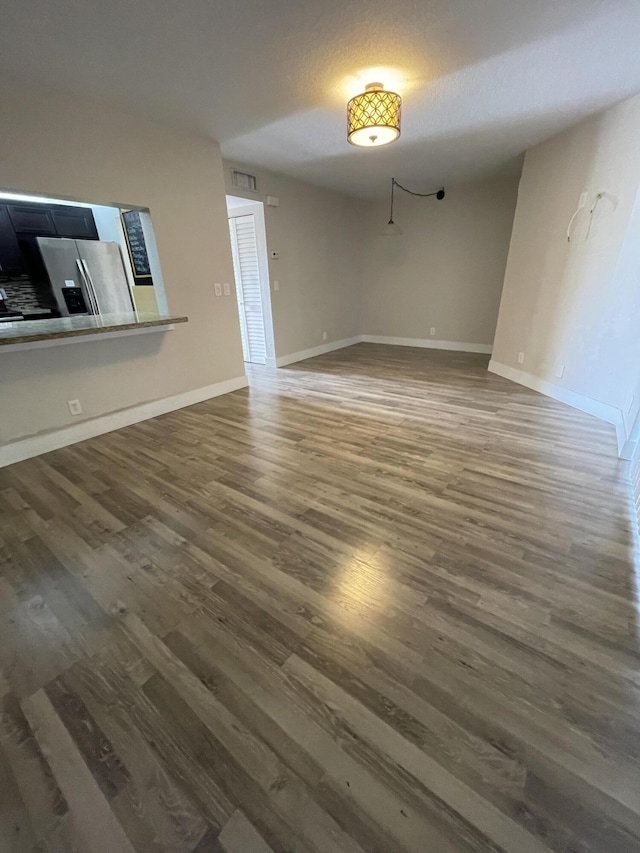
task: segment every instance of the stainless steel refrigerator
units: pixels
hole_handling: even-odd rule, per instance
[[[61,315],[130,313],[135,309],[119,246],[116,242],[39,237],[37,241],[47,270],[57,305]]]

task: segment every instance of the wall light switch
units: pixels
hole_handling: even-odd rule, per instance
[[[230,288],[230,284],[228,282],[223,284],[223,291],[225,296],[229,296],[231,292]]]
[[[214,283],[214,292],[216,297],[218,297],[222,296],[222,284],[218,282]]]
[[[555,374],[556,378],[562,378],[564,374],[565,369],[565,365],[563,364],[558,364]]]
[[[517,358],[517,362],[520,364],[524,363],[525,356],[524,352],[519,352]]]
[[[578,208],[581,209],[586,205],[588,197],[588,193],[587,192],[583,192],[580,196]]]
[[[325,331],[323,331],[322,335],[322,339],[326,341],[327,339],[327,332]]]
[[[280,287],[280,283],[278,280],[274,280],[273,283],[273,287],[274,291],[279,291]]]

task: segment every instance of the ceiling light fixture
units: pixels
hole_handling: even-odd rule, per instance
[[[429,193],[419,193],[408,189],[392,178],[391,189],[390,214],[389,221],[382,231],[382,236],[396,236],[402,233],[399,227],[394,221],[393,217],[394,205],[394,191],[396,187],[411,195],[423,198],[435,196],[438,200],[442,200],[445,196],[445,189],[441,188],[437,191]]]
[[[365,92],[358,95],[349,101],[347,107],[347,117],[348,127],[347,134],[348,142],[354,145],[364,147],[377,147],[388,144],[399,138],[402,100],[397,93],[385,91],[381,83],[370,83],[365,88]]]

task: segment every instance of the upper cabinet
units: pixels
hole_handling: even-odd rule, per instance
[[[24,272],[24,262],[12,222],[9,215],[6,205],[0,205],[0,275],[22,275]]]
[[[31,205],[27,204],[8,204],[7,207],[15,232],[43,236],[56,236],[55,226],[50,212],[47,206],[35,204]]]
[[[17,234],[42,236],[63,237],[78,239],[99,239],[92,211],[90,208],[50,204],[11,203],[6,206],[14,229]]]
[[[92,211],[90,208],[59,206],[55,208],[50,208],[56,235],[60,237],[66,237],[80,239],[98,239],[98,235]]]

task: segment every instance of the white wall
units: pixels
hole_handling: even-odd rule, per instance
[[[527,152],[522,175],[493,354],[496,372],[523,371],[521,379],[529,384],[543,382],[555,387],[542,389],[565,400],[580,394],[586,406],[617,423],[619,446],[629,434],[640,405],[640,203],[637,196],[640,183],[640,97],[624,102]],[[576,218],[570,244],[565,230],[582,192],[587,192],[590,203],[599,192],[607,193],[596,209],[588,239],[589,205]],[[517,364],[518,352],[524,352],[524,364]],[[561,378],[557,375],[562,364],[565,372]]]
[[[280,358],[324,344],[322,332],[327,331],[327,343],[353,337],[360,332],[360,302],[363,277],[362,262],[362,226],[365,203],[343,195],[306,184],[288,177],[224,161],[226,192],[230,195],[264,201],[267,194],[279,197],[280,207],[264,207],[268,250],[280,252],[279,260],[269,260],[271,282],[278,280],[281,288],[276,292],[271,286],[271,299],[276,356]],[[232,184],[230,171],[234,168],[257,175],[258,189],[256,193],[244,192]]]
[[[510,176],[466,184],[448,189],[443,200],[416,198],[396,189],[394,219],[402,232],[400,236],[379,236],[389,217],[389,201],[371,204],[367,217],[366,246],[366,278],[363,307],[363,332],[369,335],[484,345],[490,347],[494,337],[515,206],[518,178]],[[436,330],[435,336],[429,335],[432,327]]]
[[[189,316],[189,323],[168,332],[24,351],[0,350],[0,445],[33,434],[57,429],[73,423],[65,401],[80,398],[87,419],[150,401],[203,388],[244,375],[236,302],[234,297],[214,298],[213,280],[233,280],[221,159],[217,144],[202,137],[163,128],[78,98],[46,89],[22,87],[7,81],[0,83],[0,187],[52,197],[64,196],[106,205],[119,203],[150,208],[171,313]]]
[[[146,211],[140,211],[140,219],[149,263],[149,267],[152,278],[154,295],[158,309],[161,313],[167,313],[169,309],[162,272],[155,234],[150,213]],[[148,285],[137,285],[137,287],[148,287]]]
[[[91,205],[91,209],[93,214],[99,239],[108,242],[118,242],[127,279],[130,289],[135,286],[133,271],[128,252],[124,231],[120,217],[120,212],[118,208],[99,205]]]

